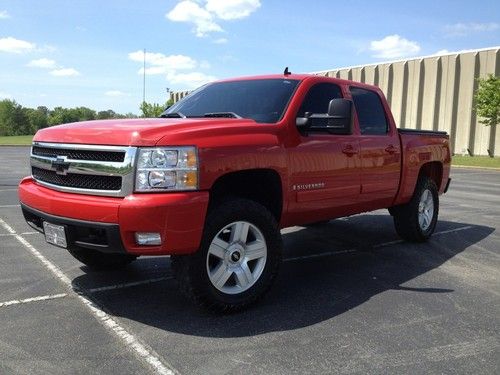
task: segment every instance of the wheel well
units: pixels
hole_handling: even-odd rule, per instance
[[[425,176],[429,178],[434,181],[439,191],[442,179],[443,167],[441,163],[436,161],[437,162],[433,162],[427,163],[422,166],[420,170],[419,177],[421,176]]]
[[[281,179],[279,175],[276,171],[268,169],[256,169],[254,170],[248,170],[230,173],[222,176],[217,179],[210,190],[210,199],[209,208],[213,207],[228,197],[236,197],[249,199],[257,202],[267,207],[279,223],[281,215],[283,199],[282,198],[282,188]]]

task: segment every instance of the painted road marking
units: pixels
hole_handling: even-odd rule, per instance
[[[332,251],[320,253],[301,256],[289,258],[286,258],[282,261],[287,262],[306,259],[324,257],[342,254],[360,252],[364,252],[358,248],[351,249],[340,251]],[[457,228],[454,229],[446,230],[434,233],[433,236],[452,233],[470,229],[474,226],[465,226]],[[390,241],[378,244],[371,246],[371,248],[378,248],[390,246],[395,244],[399,244],[405,242],[404,240],[393,240],[395,241]]]
[[[40,234],[40,232],[24,232],[19,235],[27,235]],[[0,237],[10,236],[14,236],[18,234],[16,233],[9,233],[7,234],[0,234]]]
[[[112,285],[108,286],[93,288],[85,290],[90,293],[94,293],[99,292],[119,289],[137,286],[142,285],[149,284],[166,280],[170,280],[174,278],[173,276],[169,276],[167,277],[163,277],[150,279],[134,282],[125,283]]]
[[[63,293],[59,294],[49,295],[33,297],[19,300],[13,300],[4,302],[0,302],[0,308],[2,307],[6,307],[14,305],[24,304],[28,303],[41,301],[52,300],[66,297],[67,295],[66,293]]]
[[[131,349],[136,355],[147,363],[156,374],[167,375],[173,375],[179,372],[163,362],[158,355],[151,349],[149,349],[123,327],[107,313],[101,309],[98,305],[85,295],[84,291],[76,287],[72,286],[71,280],[55,265],[42,255],[39,251],[20,235],[15,232],[13,228],[8,225],[4,220],[0,218],[0,225],[11,234],[30,252],[70,290],[74,293],[77,297],[101,323],[119,338],[123,342],[125,346]]]
[[[0,205],[0,208],[16,208],[20,207],[19,203],[18,205]]]

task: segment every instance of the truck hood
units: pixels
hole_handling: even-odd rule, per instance
[[[32,141],[42,142],[86,144],[105,145],[138,146],[155,146],[161,139],[163,144],[169,143],[169,137],[177,142],[195,144],[194,134],[204,135],[209,134],[214,135],[224,133],[242,132],[242,127],[260,128],[254,120],[244,119],[199,118],[179,119],[174,119],[129,119],[88,121],[61,125],[43,129],[38,131]]]

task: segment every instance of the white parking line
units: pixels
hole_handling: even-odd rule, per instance
[[[301,256],[289,258],[286,258],[282,261],[286,262],[306,259],[324,257],[342,254],[358,252],[363,252],[358,248],[351,249],[339,251],[332,251],[320,253]],[[452,233],[470,229],[474,226],[465,226],[457,228],[454,229],[446,230],[434,233],[433,236]],[[402,240],[393,240],[395,241],[390,241],[374,245],[370,248],[379,248],[402,243],[406,241]]]
[[[0,208],[15,208],[20,207],[20,205],[0,205]]]
[[[287,262],[313,258],[324,257],[333,255],[349,253],[358,252],[358,250],[356,249],[347,249],[349,250],[337,251],[333,251],[314,254],[289,258],[286,258],[282,261]]]
[[[40,232],[24,232],[19,235],[27,235],[40,234]],[[7,234],[0,234],[0,237],[10,236],[14,236],[18,234],[16,233],[9,233]]]
[[[50,300],[62,298],[67,296],[66,292],[61,294],[49,295],[33,297],[19,300],[13,300],[4,302],[0,302],[0,308],[15,305],[24,304],[34,302]]]
[[[16,188],[12,188],[14,189],[0,189],[0,192],[9,191],[15,191],[19,190]]]
[[[90,293],[93,293],[105,291],[118,289],[131,287],[140,285],[149,284],[166,280],[170,280],[173,279],[173,276],[169,276],[167,277],[163,277],[150,279],[134,282],[125,283],[112,285],[108,286],[93,288],[85,290]]]
[[[20,235],[15,232],[13,228],[8,225],[5,221],[0,218],[0,225],[11,234],[29,251],[70,290],[75,293],[77,297],[101,323],[119,338],[125,346],[131,349],[136,355],[147,363],[156,374],[167,375],[173,375],[179,372],[163,362],[160,358],[153,350],[148,348],[143,344],[136,337],[130,333],[100,307],[85,295],[84,291],[72,286],[71,280],[55,265],[46,258],[34,247]]]

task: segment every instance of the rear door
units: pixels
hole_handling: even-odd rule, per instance
[[[288,186],[291,199],[289,203],[288,211],[293,221],[300,222],[315,221],[345,215],[352,212],[359,196],[360,186],[360,169],[358,135],[336,135],[329,133],[327,129],[316,129],[313,133],[311,129],[307,135],[300,134],[296,144],[288,149],[288,158],[290,177]],[[336,84],[324,82],[314,84],[310,89],[304,99],[296,117],[303,117],[308,113],[327,113],[330,100],[336,98],[342,98],[341,88]],[[326,120],[315,120],[314,126],[321,126],[321,122]]]
[[[350,91],[355,108],[356,118],[360,132],[359,140],[361,168],[361,188],[360,201],[365,203],[367,209],[371,209],[387,207],[391,204],[397,192],[399,186],[401,155],[399,136],[394,126],[390,127],[390,122],[383,105],[383,99],[377,91],[361,87],[351,86]]]

